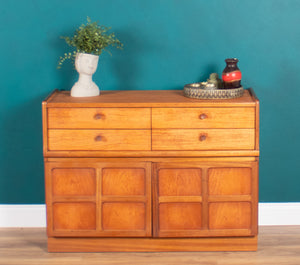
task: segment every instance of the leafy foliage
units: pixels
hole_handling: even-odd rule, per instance
[[[61,56],[58,65],[59,69],[66,59],[75,59],[76,53],[84,53],[96,55],[100,55],[104,49],[105,51],[107,46],[112,46],[121,49],[124,45],[116,38],[114,33],[107,33],[110,29],[109,27],[101,26],[96,22],[92,22],[88,16],[86,24],[82,24],[74,33],[73,37],[62,37],[70,47],[75,47],[76,50],[72,52],[67,53],[66,52],[62,58]]]

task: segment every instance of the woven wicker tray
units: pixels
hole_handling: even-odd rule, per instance
[[[243,95],[244,91],[243,87],[236,88],[232,89],[215,89],[209,90],[201,88],[200,87],[200,83],[192,83],[194,84],[189,84],[184,86],[184,94],[186,97],[202,99],[229,99],[241,97]]]

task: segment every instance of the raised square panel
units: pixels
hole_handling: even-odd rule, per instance
[[[87,203],[53,203],[53,230],[96,230],[96,207],[95,203]]]
[[[251,223],[251,202],[223,202],[219,203],[209,203],[209,229],[250,229]]]
[[[159,196],[197,196],[201,195],[201,170],[197,169],[190,169],[160,169],[158,173],[158,178]]]
[[[95,170],[91,168],[56,168],[52,170],[52,187],[53,195],[60,196],[90,196],[95,195],[96,191],[96,181]]]
[[[208,172],[208,185],[209,195],[251,195],[251,176],[252,172],[251,168],[211,168]]]
[[[110,202],[106,203],[103,203],[102,208],[102,222],[103,230],[145,230],[145,223],[146,216],[145,205],[144,203],[126,202]]]
[[[196,230],[201,229],[201,203],[161,203],[159,206],[159,228],[162,232],[162,230]]]
[[[102,194],[105,195],[126,196],[127,195],[145,195],[145,170],[142,168],[104,168],[102,172]]]

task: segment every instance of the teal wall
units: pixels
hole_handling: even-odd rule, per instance
[[[182,89],[184,84],[205,80],[210,72],[221,73],[225,65],[224,59],[230,57],[240,58],[239,66],[243,73],[243,86],[254,88],[260,100],[261,110],[260,202],[277,202],[300,201],[300,138],[300,86],[300,0],[208,0],[80,0],[23,0],[9,0],[1,3],[0,14],[1,87],[0,101],[0,204],[17,203],[32,204],[44,202],[44,185],[43,176],[41,102],[54,88],[69,89],[77,77],[71,65],[67,63],[61,71],[56,69],[57,59],[63,54],[67,47],[59,37],[63,35],[70,35],[77,26],[86,21],[87,15],[105,25],[110,26],[125,46],[123,51],[115,50],[112,57],[107,54],[101,55],[99,68],[94,77],[96,82],[103,90],[126,89],[144,90],[157,89]]]

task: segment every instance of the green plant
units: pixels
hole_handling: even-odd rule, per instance
[[[61,67],[65,60],[70,59],[74,59],[77,53],[84,53],[96,55],[100,55],[104,49],[105,51],[107,46],[113,46],[120,49],[123,47],[123,44],[116,38],[114,33],[107,33],[111,28],[99,25],[98,26],[98,22],[92,22],[88,16],[86,24],[82,24],[74,33],[73,37],[60,37],[65,40],[68,45],[75,48],[76,50],[72,52],[66,53],[60,59],[58,63],[58,68],[62,68]]]

